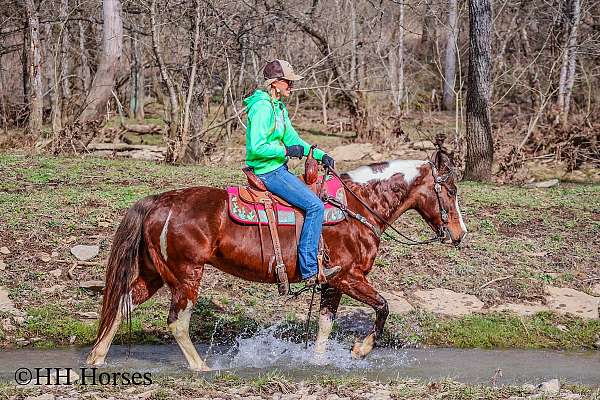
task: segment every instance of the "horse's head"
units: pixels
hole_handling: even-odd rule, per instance
[[[427,173],[423,175],[420,184],[416,188],[414,208],[425,220],[434,231],[442,238],[443,242],[458,245],[467,233],[467,229],[462,218],[458,202],[458,196],[452,156],[440,147],[433,156],[428,165]]]

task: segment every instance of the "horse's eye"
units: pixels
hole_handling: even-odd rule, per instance
[[[455,196],[457,192],[456,189],[448,188],[447,190],[449,195],[451,196]]]

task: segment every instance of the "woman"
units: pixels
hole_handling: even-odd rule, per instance
[[[287,160],[294,157],[301,158],[309,153],[310,145],[300,138],[290,121],[287,110],[280,98],[289,97],[294,82],[303,78],[295,74],[290,64],[283,60],[275,60],[266,64],[264,70],[265,86],[267,91],[258,89],[243,101],[248,115],[246,137],[246,163],[265,185],[268,190],[305,212],[304,221],[298,246],[298,262],[302,278],[310,285],[315,283],[318,270],[317,257],[319,240],[321,235],[324,207],[322,201],[297,177],[288,171]],[[333,168],[334,160],[318,148],[313,151],[314,158]],[[331,277],[340,271],[340,266],[324,269],[325,278]]]

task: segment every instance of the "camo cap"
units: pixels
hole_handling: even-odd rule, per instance
[[[275,60],[268,62],[265,66],[263,70],[263,75],[265,80],[264,85],[268,87],[274,82],[280,79],[285,79],[291,81],[296,81],[304,78],[303,77],[295,73],[290,63],[284,60],[275,59]]]

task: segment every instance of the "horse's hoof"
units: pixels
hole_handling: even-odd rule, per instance
[[[353,359],[358,360],[359,360],[365,357],[366,355],[367,354],[363,354],[362,347],[361,349],[362,345],[360,342],[356,342],[358,343],[355,343],[351,351],[351,355]]]
[[[98,357],[92,354],[91,354],[87,357],[86,362],[87,366],[88,365],[97,367],[106,365],[105,364],[105,357]]]
[[[189,368],[191,371],[198,372],[209,372],[213,370],[207,366],[203,366],[195,367],[190,366]]]

